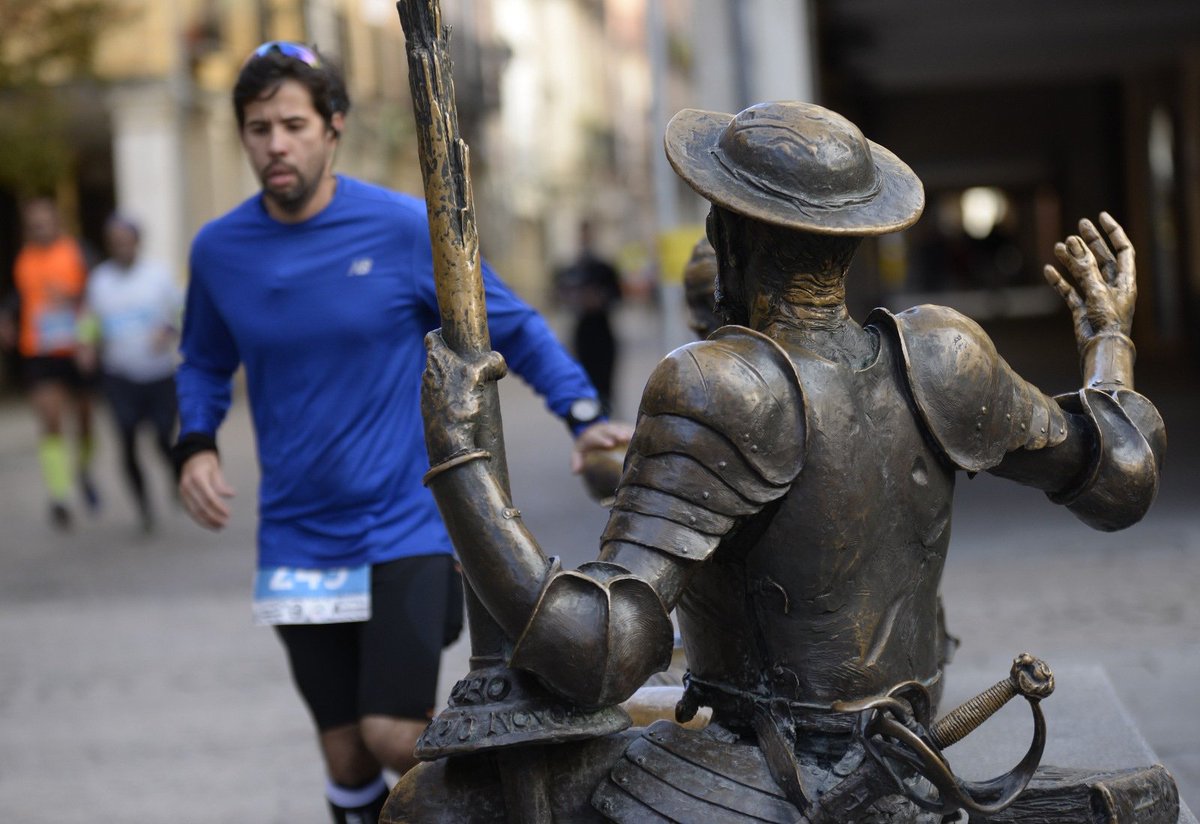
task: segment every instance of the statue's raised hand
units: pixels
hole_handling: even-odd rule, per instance
[[[1107,213],[1101,212],[1099,220],[1107,236],[1107,241],[1090,220],[1084,219],[1079,222],[1080,232],[1055,245],[1054,252],[1070,279],[1052,265],[1045,265],[1044,272],[1046,279],[1061,295],[1071,311],[1086,384],[1106,388],[1132,388],[1134,349],[1129,337],[1136,298],[1136,279],[1133,247],[1121,226]]]
[[[475,436],[482,405],[483,385],[503,377],[507,370],[503,356],[493,351],[470,359],[461,357],[447,346],[437,330],[426,334],[427,363],[423,374],[421,406],[425,424],[426,442],[431,465],[435,466],[442,462],[475,449]]]

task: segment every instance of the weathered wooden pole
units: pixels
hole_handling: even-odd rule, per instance
[[[410,84],[433,254],[433,267],[444,341],[458,355],[469,356],[487,353],[491,346],[469,168],[469,149],[459,133],[448,45],[448,28],[443,28],[438,0],[398,0],[397,8],[406,37]],[[495,753],[501,775],[509,821],[513,824],[550,824],[552,819],[543,748],[535,745]],[[505,665],[509,641],[467,582],[466,588],[472,671]],[[476,446],[491,453],[490,467],[505,492],[510,492],[498,392],[494,382],[485,386]]]
[[[459,133],[447,33],[442,27],[440,8],[436,0],[401,0],[396,5],[407,40],[409,77],[432,248],[434,274],[443,337],[450,349],[463,356],[485,354],[491,346],[469,168],[469,148]],[[468,585],[467,596],[473,668],[505,662],[505,637]],[[489,384],[484,390],[482,415],[476,446],[491,453],[490,467],[507,493],[508,474],[497,385]]]

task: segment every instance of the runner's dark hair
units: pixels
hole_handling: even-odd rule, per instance
[[[232,98],[239,129],[244,128],[245,108],[248,103],[273,97],[284,80],[292,79],[300,83],[310,92],[314,107],[331,130],[333,115],[338,112],[345,114],[350,110],[350,99],[340,72],[324,55],[319,55],[320,64],[317,68],[273,49],[262,55],[253,56],[241,70],[233,90]]]

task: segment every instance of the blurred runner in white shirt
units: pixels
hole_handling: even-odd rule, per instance
[[[140,423],[148,422],[153,426],[156,445],[167,467],[171,467],[170,451],[177,417],[174,380],[178,326],[183,294],[165,265],[139,255],[140,229],[132,220],[114,215],[106,222],[105,237],[109,258],[92,270],[86,292],[86,304],[90,317],[91,339],[99,346],[86,349],[83,358],[95,358],[98,350],[103,389],[119,432],[124,474],[134,496],[143,530],[148,532],[154,529],[154,511],[137,454],[136,435]]]

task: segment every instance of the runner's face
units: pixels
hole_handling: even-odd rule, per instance
[[[59,223],[58,216],[55,206],[47,201],[38,200],[27,204],[24,213],[24,230],[26,240],[35,245],[48,245],[54,242],[59,234]]]
[[[337,140],[334,130],[342,129],[342,114],[335,113],[331,130],[314,107],[309,90],[298,82],[290,79],[282,81],[275,91],[246,105],[241,138],[251,164],[260,180],[270,214],[281,219],[302,219],[323,208],[332,192],[331,168]]]
[[[131,266],[136,259],[138,248],[138,237],[135,231],[130,227],[118,224],[113,224],[106,229],[106,242],[110,256],[113,260],[122,266],[127,267]]]

